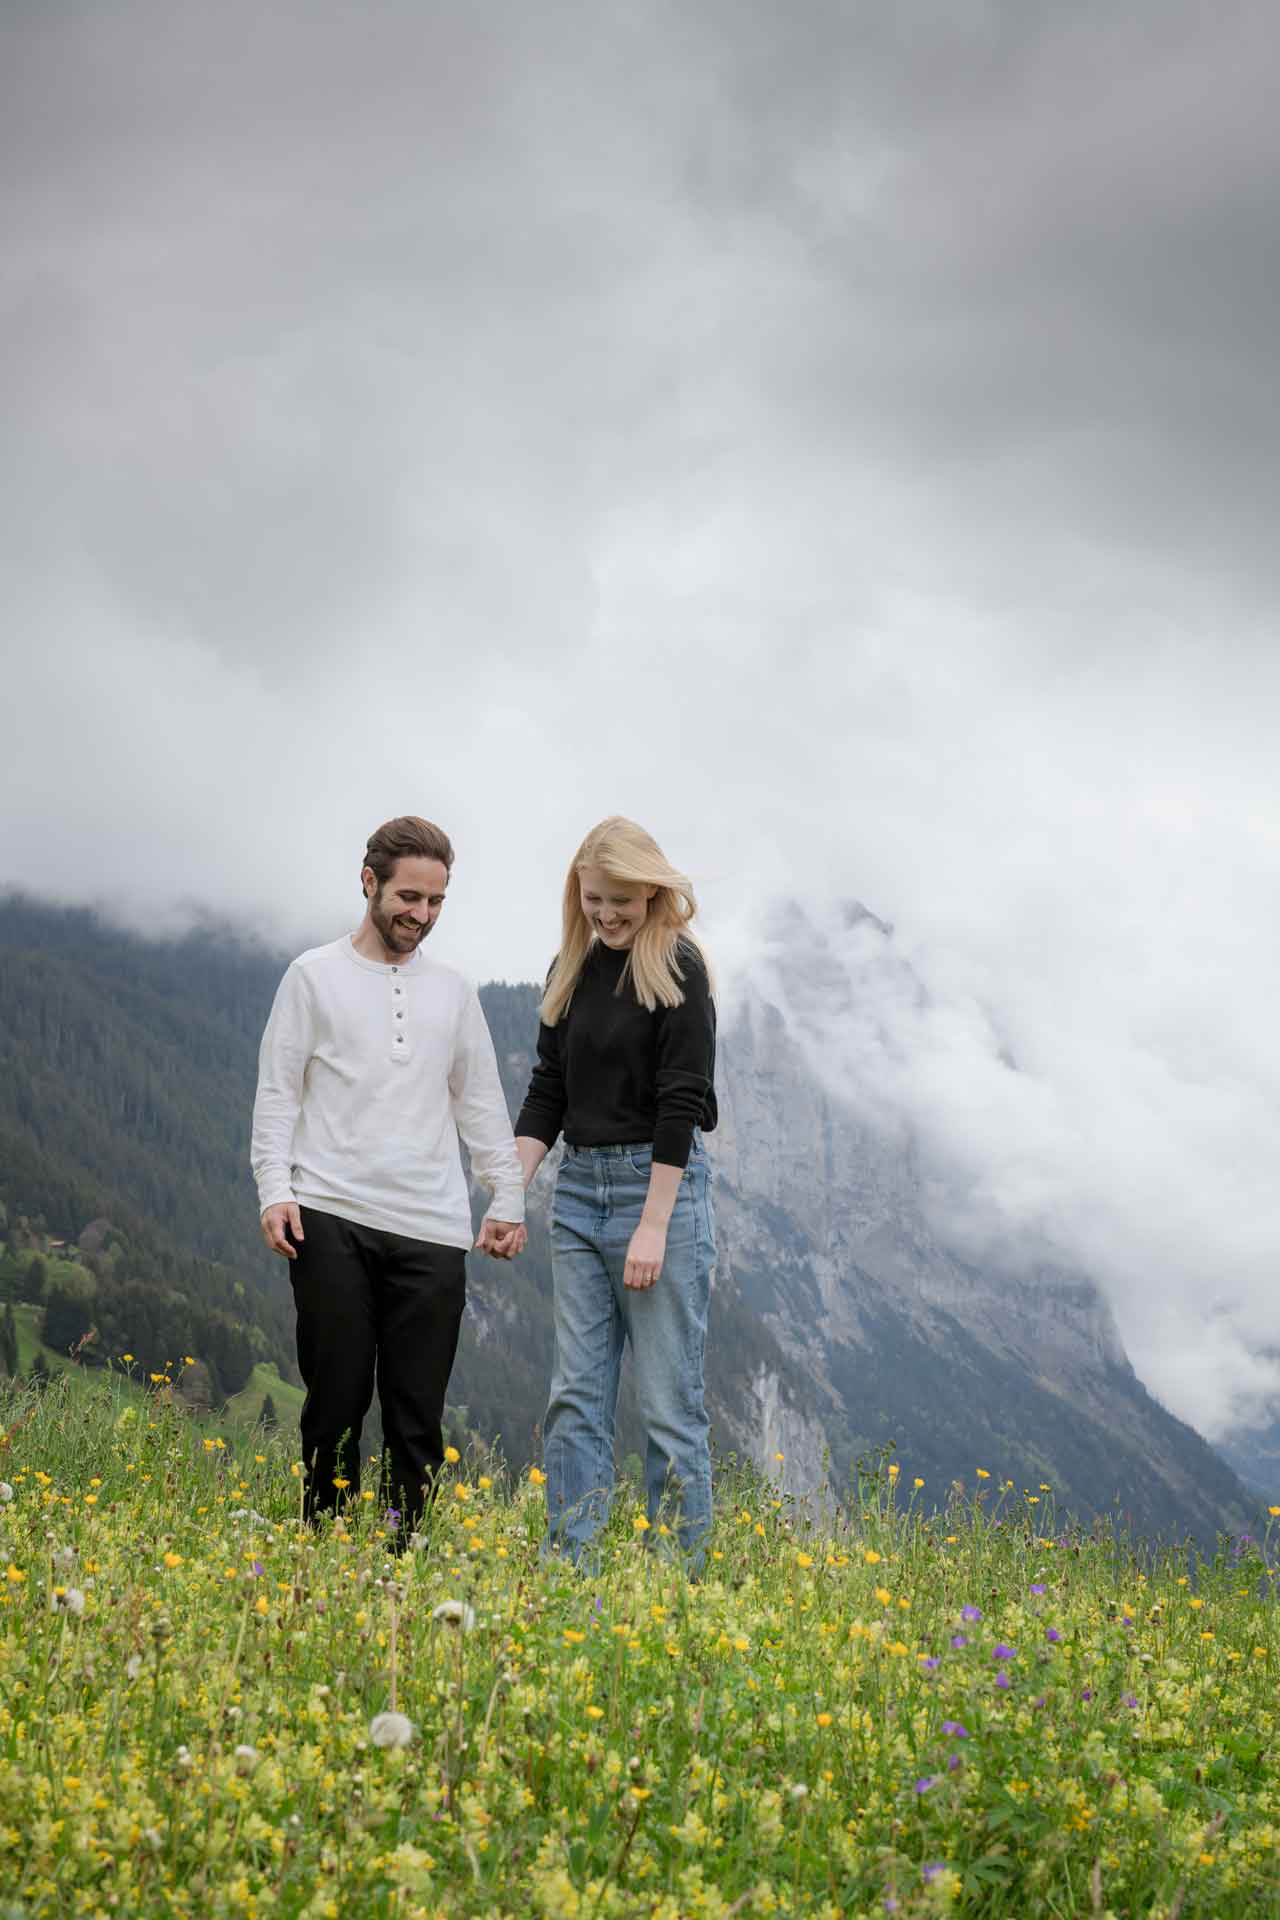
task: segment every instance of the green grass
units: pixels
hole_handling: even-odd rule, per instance
[[[273,1362],[258,1362],[244,1389],[227,1402],[225,1408],[211,1412],[192,1410],[189,1415],[199,1432],[256,1428],[267,1394],[272,1397],[283,1438],[296,1445],[296,1430],[304,1396],[303,1390],[283,1380]],[[102,1385],[101,1370],[74,1364],[69,1358],[43,1345],[40,1338],[40,1307],[27,1303],[14,1305],[20,1371],[27,1376],[38,1353],[51,1373],[66,1378],[66,1390],[75,1394],[100,1392]],[[148,1390],[137,1369],[125,1370],[118,1356],[112,1363],[117,1370],[115,1391],[141,1402]]]
[[[265,1399],[270,1396],[281,1426],[296,1428],[305,1396],[303,1390],[283,1380],[273,1362],[258,1362],[246,1386],[226,1404],[232,1417],[238,1424],[257,1425]]]
[[[1249,1543],[1194,1565],[1175,1552],[1140,1562],[1115,1538],[1060,1533],[1048,1489],[1020,1491],[986,1478],[936,1522],[914,1512],[906,1474],[864,1477],[841,1520],[824,1530],[752,1473],[725,1473],[705,1580],[689,1585],[630,1500],[618,1504],[595,1576],[539,1560],[544,1490],[532,1474],[512,1486],[482,1457],[448,1468],[419,1551],[391,1561],[376,1498],[356,1498],[347,1519],[313,1534],[298,1525],[299,1484],[285,1442],[200,1424],[163,1400],[97,1374],[0,1401],[0,1659],[0,1914],[6,1920],[118,1915],[303,1920],[709,1916],[938,1914],[1230,1920],[1280,1910],[1280,1757],[1275,1748],[1275,1595],[1264,1555]],[[407,1745],[379,1746],[385,1711],[406,1717]],[[446,1601],[473,1610],[469,1627],[437,1616]]]
[[[14,1314],[18,1337],[18,1358],[20,1371],[27,1374],[38,1353],[42,1355],[51,1372],[69,1369],[71,1364],[65,1356],[56,1354],[43,1346],[40,1337],[41,1308],[28,1304],[14,1304]]]

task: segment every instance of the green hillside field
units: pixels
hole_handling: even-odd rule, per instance
[[[101,1373],[0,1394],[0,1908],[7,1919],[394,1920],[640,1920],[807,1914],[830,1920],[939,1915],[1243,1920],[1280,1909],[1280,1752],[1275,1739],[1279,1667],[1270,1537],[1205,1562],[1169,1552],[1137,1559],[1110,1534],[1061,1531],[1050,1489],[1015,1491],[993,1467],[931,1520],[907,1465],[867,1470],[856,1503],[834,1528],[748,1473],[728,1476],[702,1582],[690,1584],[669,1556],[672,1539],[623,1496],[590,1578],[540,1557],[545,1497],[536,1467],[509,1482],[484,1453],[451,1462],[415,1549],[393,1561],[373,1487],[352,1488],[347,1514],[316,1532],[303,1530],[288,1443],[198,1427],[163,1399]]]

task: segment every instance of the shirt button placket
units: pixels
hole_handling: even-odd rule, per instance
[[[405,1020],[405,994],[398,968],[392,966],[391,1009],[391,1021],[392,1035],[391,1054],[394,1061],[403,1062],[408,1056],[410,1051]]]

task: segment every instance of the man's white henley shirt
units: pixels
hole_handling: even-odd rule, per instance
[[[394,966],[364,959],[346,936],[294,959],[279,986],[261,1045],[250,1154],[262,1209],[286,1201],[423,1241],[469,1249],[473,1242],[469,1197],[459,1149],[459,1135],[469,1150],[473,1171],[494,1196],[489,1216],[514,1223],[525,1218],[522,1175],[489,1031],[474,987],[452,969],[427,957],[421,949]]]

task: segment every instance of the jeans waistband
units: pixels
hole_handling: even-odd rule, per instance
[[[652,1141],[586,1146],[576,1146],[566,1142],[565,1153],[576,1157],[614,1159],[652,1150]]]
[[[652,1152],[652,1140],[646,1141],[584,1146],[577,1146],[565,1141],[565,1154],[576,1157],[610,1159],[624,1158],[637,1153]],[[696,1150],[702,1150],[704,1143],[701,1128],[695,1128],[693,1132],[693,1145]]]

